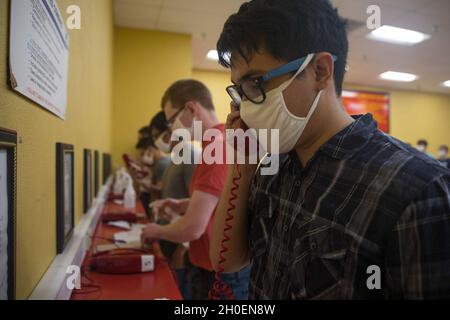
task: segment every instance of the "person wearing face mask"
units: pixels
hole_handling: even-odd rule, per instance
[[[439,147],[438,156],[438,161],[445,167],[450,169],[450,159],[448,156],[448,152],[449,150],[447,145],[442,145]]]
[[[150,218],[150,211],[148,207],[151,202],[160,198],[162,183],[162,179],[165,171],[170,163],[170,157],[155,146],[155,137],[157,137],[167,129],[166,119],[165,118],[164,113],[160,112],[152,119],[149,126],[148,141],[147,145],[141,157],[141,161],[147,168],[151,174],[141,179],[137,179],[137,181],[140,186],[140,198],[147,212],[147,214]]]
[[[188,272],[191,298],[197,300],[208,299],[208,294],[214,282],[214,274],[209,256],[209,242],[211,238],[211,228],[215,209],[224,186],[227,173],[227,165],[218,163],[208,164],[204,161],[197,165],[189,187],[189,197],[185,199],[164,199],[151,205],[154,212],[159,215],[165,212],[179,217],[168,225],[164,226],[150,224],[142,232],[142,242],[147,242],[161,239],[182,244],[189,241],[189,259],[192,266]],[[203,130],[202,135],[208,130],[215,130],[217,134],[214,141],[225,148],[224,127],[217,118],[210,91],[203,83],[193,80],[180,80],[168,88],[162,99],[162,107],[166,115],[171,131],[175,134],[180,131],[190,136],[192,140],[196,138],[193,134],[194,121],[200,121]],[[238,299],[247,299],[248,289],[249,267],[242,271],[223,275],[223,280],[233,288]],[[213,141],[202,141],[203,153]]]
[[[149,137],[141,137],[136,144],[135,148],[136,150],[136,160],[141,163],[142,163],[142,158],[143,156],[150,144],[150,140]]]
[[[170,141],[171,136],[172,134],[169,128],[156,142],[155,144],[160,150],[173,156],[171,152],[176,145],[183,145],[183,151],[186,151],[190,153],[190,158],[193,159],[192,163],[183,163],[178,165],[171,161],[162,178],[161,195],[161,199],[184,199],[189,198],[189,187],[196,167],[195,163],[198,163],[199,159],[201,156],[201,150],[194,144],[189,141],[185,141],[180,138],[179,141]]]
[[[167,153],[157,147],[156,143],[158,138],[162,133],[168,129],[166,120],[164,112],[159,112],[151,121],[149,127],[149,132],[152,143],[150,149],[153,158],[152,173],[153,173],[152,178],[153,189],[158,191],[158,196],[153,197],[155,200],[160,197],[160,192],[162,185],[162,179],[164,174],[166,170],[170,164],[170,158]]]
[[[428,147],[428,141],[423,139],[422,139],[418,141],[416,145],[416,149],[421,152],[427,154],[428,156],[433,158],[433,155],[427,151]]]
[[[195,168],[195,164],[201,155],[201,150],[189,141],[174,139],[176,141],[171,141],[172,132],[169,128],[157,138],[155,145],[162,151],[174,157],[171,152],[176,145],[182,145],[183,152],[189,152],[192,163],[187,163],[175,164],[175,161],[171,161],[162,178],[161,197],[161,203],[168,199],[175,202],[179,201],[181,202],[189,198],[189,188]],[[191,299],[190,289],[188,281],[188,277],[190,265],[187,253],[189,246],[189,242],[173,246],[165,245],[168,242],[160,241],[161,247],[165,256],[168,260],[170,266],[177,276],[177,282],[184,299],[188,300]],[[159,223],[165,225],[177,219],[177,215],[173,216],[164,212],[160,212],[159,221],[164,221],[164,223]],[[152,204],[157,207],[157,203]]]
[[[348,52],[346,24],[329,0],[253,0],[242,5],[238,12],[227,19],[217,46],[221,65],[230,68],[233,85],[227,89],[235,105],[240,105],[240,110],[234,108],[228,117],[227,128],[278,129],[279,141],[258,141],[269,152],[279,156],[279,171],[272,175],[261,175],[263,165],[230,165],[228,179],[217,208],[211,241],[210,256],[216,270],[222,267],[228,272],[236,272],[251,263],[250,299],[398,299],[450,298],[450,173],[431,158],[379,130],[371,114],[349,117],[340,102]],[[225,262],[219,263],[222,235],[228,211],[234,216]],[[234,201],[235,207],[230,210],[229,201],[233,184],[238,179],[239,183]],[[370,282],[370,269],[379,269],[377,291]]]

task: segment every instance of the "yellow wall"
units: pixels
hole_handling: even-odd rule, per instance
[[[9,89],[6,82],[8,25],[8,0],[0,0],[0,75],[0,127],[17,130],[21,141],[18,148],[17,272],[17,298],[27,298],[52,261],[55,255],[55,142],[64,142],[74,144],[76,148],[76,182],[75,189],[77,222],[82,215],[82,148],[98,149],[102,152],[113,152],[115,164],[121,164],[120,155],[125,152],[133,153],[138,129],[146,124],[160,109],[160,100],[167,87],[176,80],[192,77],[203,82],[211,89],[219,118],[224,122],[228,113],[230,100],[225,91],[225,87],[230,84],[229,72],[219,72],[192,70],[191,36],[186,35],[121,28],[114,29],[112,21],[112,6],[110,0],[58,0],[63,12],[68,4],[80,4],[82,11],[82,30],[70,32],[70,57],[68,111],[66,121],[62,121]],[[391,94],[391,129],[394,136],[412,143],[421,137],[430,140],[432,153],[442,143],[450,144],[450,96],[389,90]],[[367,89],[349,85],[348,88]]]
[[[112,6],[110,0],[59,0],[58,4],[64,17],[67,6],[73,4],[80,5],[82,12],[82,30],[70,31],[70,51],[67,119],[63,121],[10,90],[6,83],[7,63],[7,46],[9,18],[9,0],[0,0],[0,126],[17,131],[21,141],[18,147],[17,234],[16,248],[17,252],[17,298],[22,299],[27,298],[54,259],[56,250],[55,181],[55,146],[57,142],[75,144],[75,200],[76,220],[81,219],[83,208],[82,197],[83,147],[106,152],[111,152],[112,86],[112,71],[113,35]]]
[[[391,104],[391,134],[400,140],[411,143],[413,145],[420,139],[427,139],[429,143],[429,151],[436,156],[438,149],[441,144],[446,144],[450,146],[450,95],[425,93],[378,88],[369,88],[350,84],[346,84],[344,88],[348,89],[390,92]],[[230,85],[230,76],[229,72],[194,70],[193,75],[194,78],[204,82],[211,90],[215,100],[216,109],[224,122],[229,111],[230,98],[225,91],[226,86]]]
[[[191,36],[171,33],[123,28],[116,28],[115,37],[114,80],[113,143],[115,165],[122,165],[121,156],[125,151],[134,155],[134,147],[137,141],[137,131],[142,127],[149,124],[150,120],[157,112],[161,111],[161,99],[166,89],[177,80],[191,77],[192,65]]]
[[[195,69],[193,71],[192,77],[197,80],[203,82],[211,90],[213,97],[214,103],[216,110],[218,116],[221,121],[225,122],[228,114],[230,111],[230,104],[231,100],[228,94],[225,90],[227,86],[231,85],[230,73],[217,71],[218,72]]]
[[[450,95],[427,93],[409,91],[393,90],[382,88],[370,88],[349,84],[345,86],[347,89],[379,91],[384,92],[389,92],[391,101],[390,118],[391,135],[414,146],[419,139],[426,139],[429,143],[429,151],[436,157],[439,146],[443,144],[450,146]]]

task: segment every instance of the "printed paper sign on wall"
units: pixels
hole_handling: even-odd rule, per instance
[[[57,4],[55,0],[11,0],[10,58],[10,83],[12,88],[61,118],[65,119],[67,104],[67,88],[69,43],[68,34]]]

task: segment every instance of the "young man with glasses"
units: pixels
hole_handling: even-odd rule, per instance
[[[230,166],[227,183],[217,208],[210,251],[211,259],[216,269],[223,267],[226,272],[238,271],[251,262],[250,299],[367,299],[371,298],[416,299],[450,297],[450,174],[434,160],[378,130],[377,125],[370,114],[351,118],[346,114],[340,100],[348,52],[346,24],[328,0],[254,0],[242,5],[239,11],[228,19],[218,42],[218,50],[221,64],[230,68],[234,85],[227,89],[235,105],[240,104],[240,109],[232,111],[227,122],[228,128],[279,129],[279,173],[264,177],[256,165]],[[239,183],[228,244],[229,250],[225,255],[226,261],[220,265],[219,260],[221,237],[227,215],[233,182],[239,177]],[[266,144],[265,148],[270,154],[272,145]]]
[[[189,247],[189,255],[190,261],[193,266],[189,271],[189,280],[191,287],[191,295],[194,300],[206,299],[214,281],[214,274],[209,256],[209,244],[211,236],[211,228],[214,212],[225,183],[227,172],[226,164],[215,163],[209,164],[204,161],[197,166],[193,175],[190,187],[190,197],[186,199],[166,199],[153,204],[152,207],[154,212],[159,213],[168,212],[174,215],[180,215],[179,219],[168,225],[162,226],[151,224],[143,231],[142,238],[143,242],[161,239],[178,243],[190,242]],[[193,140],[194,138],[193,126],[195,121],[200,121],[202,125],[202,136],[205,131],[214,129],[223,134],[215,137],[225,150],[224,127],[218,119],[216,115],[210,92],[203,83],[193,80],[180,80],[172,85],[166,92],[162,100],[162,107],[165,113],[171,131],[175,134],[177,129],[184,129],[189,132]],[[241,273],[224,274],[222,279],[233,288],[238,299],[246,299],[248,294],[248,286],[249,268],[245,268]],[[204,152],[213,141],[201,141]]]

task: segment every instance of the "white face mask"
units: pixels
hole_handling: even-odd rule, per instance
[[[170,153],[170,144],[165,142],[164,143],[163,136],[165,135],[162,135],[156,140],[155,145],[159,150],[167,154]]]
[[[180,113],[180,114],[176,119],[173,124],[171,130],[172,128],[172,132],[177,131],[175,130],[182,129],[189,130],[189,132],[192,138],[194,137],[194,126],[195,116],[192,123],[190,127],[185,127],[181,121],[181,118],[184,112],[184,111]]]
[[[290,152],[295,146],[300,138],[317,107],[321,97],[322,91],[318,93],[306,117],[298,117],[292,114],[287,107],[284,98],[283,93],[297,77],[300,73],[304,71],[314,57],[314,53],[307,56],[301,67],[291,79],[283,83],[279,87],[267,92],[265,101],[261,104],[255,104],[247,100],[242,102],[241,107],[241,118],[250,128],[258,130],[261,129],[279,129],[279,148],[278,153],[282,154]],[[262,147],[270,154],[276,154],[278,150],[272,150],[272,144],[269,131],[267,141],[259,141]]]
[[[150,166],[152,166],[154,163],[154,158],[153,154],[150,155],[148,151],[146,151],[143,156],[142,158],[142,162],[147,165]]]
[[[417,148],[416,149],[421,152],[425,152],[425,147],[423,145],[419,145],[415,147]]]
[[[439,158],[446,158],[447,154],[448,153],[444,150],[439,150],[438,154]]]

